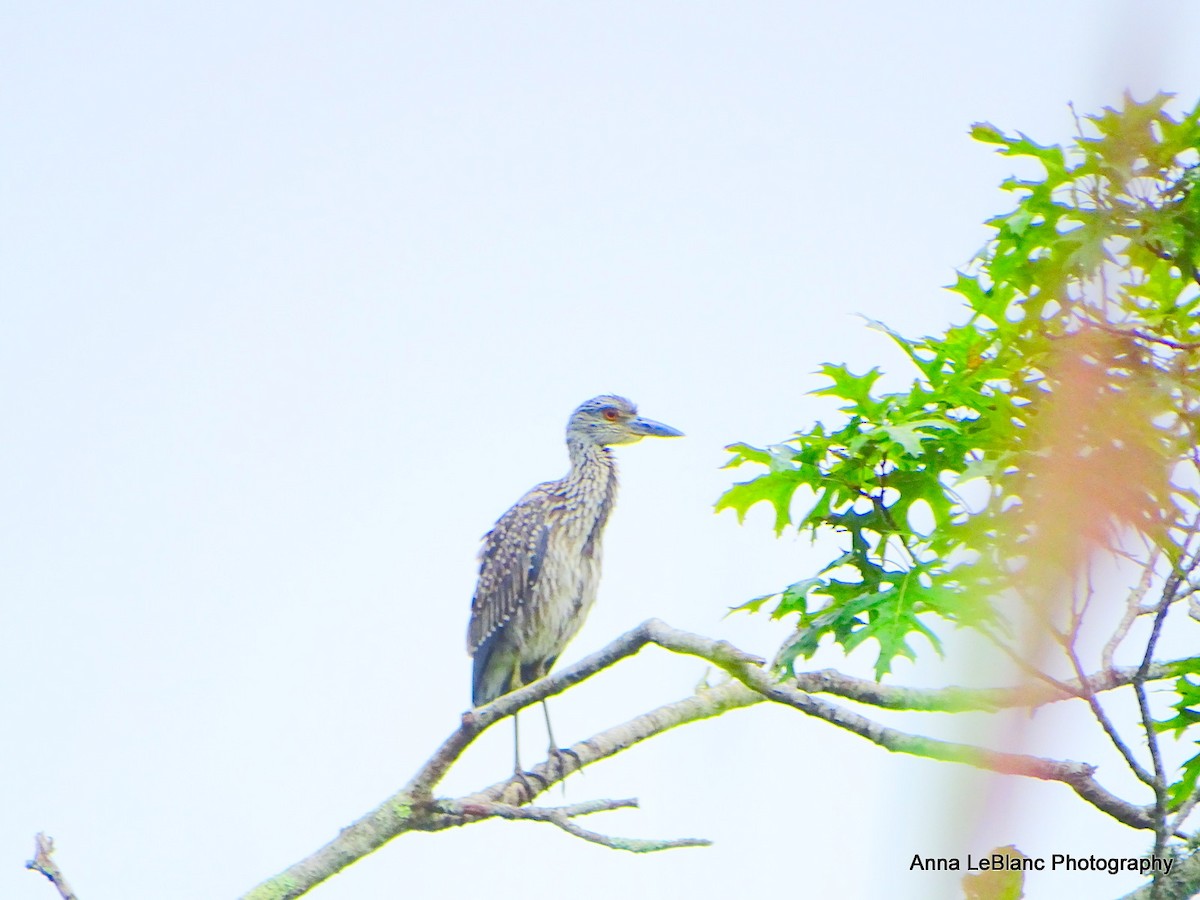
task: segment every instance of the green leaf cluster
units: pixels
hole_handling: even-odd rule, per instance
[[[882,392],[879,368],[858,374],[843,364],[825,363],[818,374],[827,382],[813,393],[838,401],[835,423],[815,422],[775,445],[733,444],[729,468],[760,467],[756,475],[729,488],[715,506],[744,518],[750,508],[764,501],[773,508],[776,534],[793,528],[832,550],[820,572],[737,608],[796,620],[796,631],[781,659],[786,667],[810,656],[828,639],[850,652],[864,644],[874,646],[876,678],[889,672],[897,657],[915,658],[918,638],[941,653],[940,626],[1004,630],[1004,618],[995,600],[1020,577],[1050,583],[1046,560],[1068,573],[1086,547],[1134,533],[1172,562],[1178,559],[1189,521],[1200,507],[1195,457],[1200,381],[1200,107],[1174,118],[1166,94],[1080,119],[1078,136],[1065,146],[1045,145],[986,123],[973,126],[971,136],[1008,156],[1033,162],[1036,174],[1003,181],[1014,208],[988,220],[994,237],[949,288],[964,302],[963,322],[933,336],[912,338],[871,322],[902,350],[916,372],[905,390]]]
[[[1200,723],[1200,670],[1200,657],[1182,661],[1187,670],[1175,681],[1174,690],[1177,698],[1173,706],[1175,713],[1172,717],[1155,723],[1156,731],[1173,733],[1177,739],[1187,731]],[[1169,796],[1172,809],[1176,809],[1195,791],[1200,779],[1200,752],[1183,762],[1180,779],[1170,786]],[[1195,740],[1196,744],[1200,745],[1200,740]]]

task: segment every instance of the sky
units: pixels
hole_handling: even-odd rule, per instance
[[[649,616],[770,656],[787,628],[726,610],[812,573],[821,553],[793,535],[775,539],[763,508],[741,525],[711,504],[740,473],[721,469],[730,442],[778,442],[832,409],[810,393],[825,360],[905,374],[904,362],[863,316],[915,335],[939,331],[962,313],[946,285],[988,239],[982,221],[1011,207],[996,186],[1014,166],[967,136],[981,119],[1048,143],[1068,140],[1081,113],[1167,89],[1191,105],[1200,89],[1200,7],[1185,2],[829,3],[33,3],[10,0],[0,43],[0,378],[5,426],[0,455],[0,897],[46,900],[52,887],[21,867],[39,830],[56,838],[59,862],[82,900],[235,897],[312,851],[401,786],[454,727],[470,699],[470,662],[463,649],[480,536],[530,486],[566,471],[563,429],[571,409],[592,395],[619,392],[688,437],[619,448],[623,490],[607,533],[600,600],[562,661],[576,660]],[[1029,853],[1142,853],[1147,843],[1054,785],[1018,783],[890,754],[793,711],[762,706],[672,732],[592,768],[546,802],[637,796],[643,807],[590,820],[589,827],[624,836],[713,838],[715,846],[639,857],[603,849],[534,823],[489,822],[434,835],[405,835],[313,891],[315,899],[567,895],[713,898],[784,891],[849,899],[955,897],[955,879],[908,871],[912,856],[963,856],[1013,842]],[[552,702],[557,737],[571,743],[693,690],[706,666],[652,649]],[[961,740],[1013,729],[1058,757],[1096,759],[1084,716],[1000,722],[894,717],[887,721]],[[471,747],[442,789],[464,795],[509,773],[511,732],[503,722]],[[1029,882],[1027,897],[1117,896],[1137,878],[1043,875]],[[972,675],[956,662],[899,668],[896,683],[947,683]],[[872,659],[827,651],[813,662],[866,673]],[[521,731],[528,761],[545,745],[536,710]],[[962,818],[1004,796],[1005,815]]]

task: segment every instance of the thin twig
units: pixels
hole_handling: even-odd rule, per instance
[[[1115,652],[1128,634],[1136,619],[1147,612],[1143,609],[1142,604],[1152,585],[1160,553],[1156,548],[1144,564],[1142,574],[1136,587],[1132,590],[1127,598],[1125,611],[1118,625],[1103,647],[1101,655],[1101,666],[1104,671],[1112,669]]]
[[[474,818],[496,817],[512,820],[527,820],[551,823],[576,837],[614,849],[637,853],[645,853],[685,847],[710,846],[712,841],[704,839],[653,840],[607,836],[583,828],[572,820],[576,817],[619,808],[635,808],[639,805],[636,799],[591,801],[564,807],[517,807],[509,804],[481,801],[443,803],[438,806],[448,814]]]
[[[1092,601],[1095,593],[1092,578],[1091,566],[1088,565],[1085,572],[1085,582],[1086,588],[1082,602],[1078,603],[1073,592],[1071,608],[1070,644],[1073,649],[1076,644],[1082,627],[1083,620]]]
[[[1113,745],[1122,756],[1135,776],[1149,786],[1154,787],[1156,779],[1138,761],[1107,715],[1094,692],[1090,687],[1076,648],[1079,633],[1084,615],[1094,593],[1089,569],[1086,576],[1086,599],[1082,605],[1078,605],[1073,598],[1071,609],[1072,619],[1068,638],[1059,641],[1070,662],[1083,689],[1082,695],[1091,710],[1094,717]]]
[[[1195,556],[1189,561],[1185,558],[1165,579],[1141,665],[1133,684],[1142,722],[1153,764],[1155,777],[1152,785],[1155,795],[1154,813],[1155,833],[1154,857],[1162,857],[1171,833],[1171,826],[1168,820],[1169,798],[1168,784],[1155,725],[1145,687],[1147,677],[1166,616],[1170,608],[1181,596],[1180,587],[1186,584],[1192,568],[1198,563]],[[1186,548],[1200,524],[1200,516],[1196,516],[1190,524],[1184,544]],[[1160,873],[1155,873],[1150,895],[1157,900],[1161,894]]]
[[[1193,264],[1183,264],[1172,254],[1164,248],[1153,242],[1145,241],[1140,244],[1154,255],[1163,260],[1168,262],[1175,263],[1182,271],[1186,270],[1192,279],[1200,286],[1200,267]],[[1177,349],[1189,349],[1185,347]]]
[[[1089,324],[1101,330],[1117,335],[1134,338],[1148,343],[1161,345],[1171,349],[1182,351],[1191,351],[1200,350],[1200,341],[1185,342],[1149,333],[1137,327],[1133,327],[1116,325],[1093,319],[1088,319]]]
[[[1200,788],[1196,788],[1178,809],[1172,819],[1170,827],[1173,833],[1181,830],[1183,824],[1200,802]]]
[[[1149,669],[1167,611],[1175,599],[1180,580],[1177,569],[1166,580],[1141,665],[1133,684],[1154,770],[1154,779],[1150,783],[1155,795],[1154,813],[1155,837],[1153,856],[1158,859],[1165,851],[1170,832],[1168,821],[1168,785],[1157,734],[1145,687],[1145,674]],[[1159,873],[1155,873],[1151,896],[1157,900],[1159,892]]]
[[[576,837],[614,849],[635,853],[655,852],[667,849],[689,847],[710,846],[712,842],[706,839],[691,839],[653,840],[633,838],[623,838],[602,835],[583,828],[571,820],[560,816],[549,818],[549,821]]]
[[[1113,745],[1123,757],[1131,770],[1139,780],[1153,788],[1155,784],[1155,777],[1141,765],[1120,735],[1105,712],[1094,692],[1085,687],[1084,697],[1095,718]],[[1086,685],[1086,678],[1074,645],[1067,647],[1067,654],[1081,682]]]
[[[1046,673],[1031,664],[987,628],[978,628],[980,633],[1003,653],[1019,668],[1031,677],[1041,681],[1060,691],[1066,692],[1067,684]]]
[[[1155,796],[1154,812],[1155,824],[1155,841],[1153,855],[1156,859],[1161,857],[1165,851],[1170,832],[1167,816],[1169,803],[1167,778],[1161,755],[1157,734],[1149,705],[1144,683],[1138,680],[1134,686],[1140,713],[1149,748],[1154,769],[1154,778],[1149,784],[1153,788]]]
[[[25,863],[26,868],[43,874],[56,888],[62,900],[78,900],[77,896],[68,884],[60,869],[52,858],[54,847],[53,839],[39,832],[35,838],[35,857]]]

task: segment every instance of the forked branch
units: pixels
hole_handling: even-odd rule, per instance
[[[413,831],[438,831],[496,817],[549,822],[578,837],[618,849],[645,852],[707,843],[698,839],[646,840],[609,837],[581,828],[573,818],[589,812],[632,805],[632,801],[603,801],[556,809],[530,808],[525,805],[570,773],[670,729],[770,699],[855,733],[889,750],[1066,784],[1086,801],[1133,828],[1153,828],[1151,811],[1116,797],[1096,783],[1090,764],[1007,753],[905,733],[882,725],[812,694],[827,692],[878,707],[935,711],[992,710],[1008,707],[1035,707],[1132,683],[1137,670],[1114,669],[1054,688],[973,690],[960,688],[922,690],[888,687],[825,670],[781,681],[760,659],[727,643],[678,630],[651,619],[570,667],[463,715],[461,723],[403,789],[347,828],[325,846],[244,896],[249,900],[294,898],[402,833]],[[566,754],[535,767],[525,780],[510,778],[458,799],[435,799],[432,793],[445,774],[480,733],[500,719],[577,684],[653,643],[673,652],[701,658],[729,673],[733,680],[653,710],[571,746]],[[1176,673],[1175,664],[1154,665],[1148,674],[1164,679]]]
[[[651,619],[574,665],[463,715],[460,724],[402,789],[346,828],[325,846],[247,893],[246,900],[294,898],[407,831],[438,831],[495,818],[546,822],[574,836],[612,848],[641,853],[708,844],[702,839],[653,840],[612,837],[583,828],[574,820],[583,815],[637,805],[635,800],[599,800],[559,808],[529,807],[532,800],[575,770],[608,757],[673,728],[769,700],[790,707],[861,736],[888,750],[1066,784],[1087,802],[1130,827],[1154,828],[1153,809],[1126,802],[1098,785],[1091,765],[995,751],[986,748],[925,737],[886,727],[858,713],[814,695],[823,692],[881,708],[934,711],[995,710],[1008,707],[1035,707],[1128,685],[1140,675],[1137,669],[1111,669],[1058,687],[1040,685],[1027,689],[972,690],[954,687],[930,690],[890,687],[824,670],[782,679],[760,659],[727,643],[678,630]],[[732,680],[650,711],[575,744],[564,753],[537,766],[522,779],[510,778],[458,799],[434,798],[433,790],[478,735],[499,720],[591,677],[652,643],[670,651],[703,659],[727,672]],[[64,900],[75,898],[48,857],[53,846],[39,837],[39,855],[28,865],[52,879]],[[1183,662],[1148,666],[1144,673],[1149,679],[1173,677]]]

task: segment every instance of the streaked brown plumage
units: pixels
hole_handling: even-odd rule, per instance
[[[583,403],[571,416],[566,432],[571,468],[563,478],[537,485],[504,514],[484,539],[480,553],[481,565],[468,628],[467,650],[474,658],[472,697],[476,708],[544,676],[581,626],[595,598],[600,575],[602,532],[615,501],[618,479],[610,445],[635,442],[646,436],[679,436],[681,432],[660,423],[638,417],[635,405],[623,398],[606,394]]]

